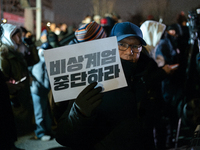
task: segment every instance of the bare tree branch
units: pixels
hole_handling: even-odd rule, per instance
[[[92,0],[93,10],[94,10],[93,14],[96,15],[101,15],[99,16],[104,17],[105,14],[108,13],[112,13],[114,8],[115,2],[117,0]]]

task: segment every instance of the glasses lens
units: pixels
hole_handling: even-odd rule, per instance
[[[120,50],[124,51],[128,49],[129,45],[126,43],[118,43],[119,49]]]
[[[132,45],[132,47],[131,47],[134,52],[141,52],[142,48],[142,45]]]

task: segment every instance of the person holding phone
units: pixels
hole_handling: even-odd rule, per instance
[[[17,91],[16,93],[10,94],[10,98],[12,102],[12,104],[14,115],[18,123],[17,122],[17,127],[19,132],[27,132],[33,129],[34,127],[33,116],[34,118],[33,112],[32,99],[30,91],[29,72],[27,63],[24,57],[25,56],[25,52],[28,48],[23,44],[22,40],[22,36],[20,28],[14,25],[6,23],[7,24],[1,24],[2,30],[3,30],[1,38],[0,53],[0,68],[2,71],[7,81],[14,83],[19,81],[25,77],[26,79],[22,82],[19,84],[23,86],[22,87],[21,90]]]

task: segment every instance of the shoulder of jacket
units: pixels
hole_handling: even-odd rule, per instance
[[[9,49],[8,46],[7,46],[3,44],[3,45],[0,46],[0,56],[1,58],[5,58],[8,54],[9,53]]]
[[[13,53],[11,51],[9,47],[10,46],[8,46],[4,44],[0,46],[0,58],[3,59],[7,58],[8,59],[15,57]]]

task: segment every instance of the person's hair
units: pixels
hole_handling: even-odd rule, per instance
[[[21,26],[20,27],[22,31],[22,32],[27,33],[29,31],[25,30],[27,29]]]
[[[16,29],[12,36],[17,35],[15,34],[20,33],[20,29]]]
[[[187,17],[185,15],[181,14],[179,14],[177,18],[178,19],[176,19],[178,24],[182,25],[183,22],[187,22]]]
[[[175,30],[177,35],[182,35],[182,30],[180,26],[181,25],[176,23],[174,24],[168,25],[167,27],[167,31],[171,30]]]

